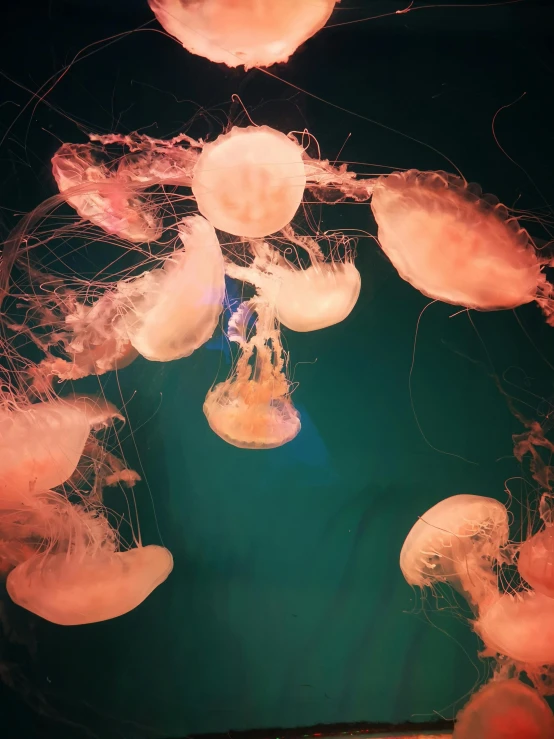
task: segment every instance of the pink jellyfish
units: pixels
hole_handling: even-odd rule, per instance
[[[505,506],[495,499],[474,495],[463,494],[446,498],[427,511],[412,528],[405,540],[400,555],[400,566],[405,579],[411,585],[423,588],[442,582],[448,583],[465,597],[473,608],[478,611],[491,602],[495,602],[499,597],[497,579],[494,568],[495,563],[502,559],[502,548],[508,541],[509,535],[508,514]]]
[[[282,133],[266,126],[258,127],[249,126],[245,128],[235,127],[211,143],[205,145],[194,170],[192,189],[201,213],[216,228],[233,235],[260,238],[284,228],[292,219],[301,203],[306,183],[306,177],[302,147],[294,140]]]
[[[108,620],[127,613],[137,607],[162,583],[167,579],[173,568],[172,554],[164,547],[153,545],[141,546],[122,552],[93,547],[88,542],[83,551],[73,550],[66,552],[40,554],[27,560],[13,569],[8,576],[6,586],[11,599],[20,606],[51,622],[61,625],[79,625]]]
[[[225,265],[220,245],[213,227],[202,216],[191,216],[181,220],[178,229],[183,247],[164,260],[164,268],[148,271],[137,278],[119,283],[115,297],[125,337],[140,354],[151,361],[170,361],[188,356],[212,337],[217,326],[225,294]]]
[[[337,0],[149,0],[150,7],[165,30],[179,41],[189,52],[205,57],[211,61],[233,67],[243,65],[247,69],[253,67],[264,67],[288,60],[298,47],[322,28],[330,17]]]
[[[98,226],[108,233],[117,235],[131,242],[149,242],[158,239],[161,234],[161,224],[146,203],[126,181],[109,170],[99,158],[104,153],[91,145],[63,144],[52,159],[52,171],[60,192],[81,217]]]
[[[345,255],[341,258],[332,257],[327,262],[318,243],[313,239],[296,235],[289,225],[282,232],[285,249],[290,243],[308,253],[311,265],[306,268],[295,264],[266,242],[260,241],[249,242],[254,256],[252,264],[246,267],[228,261],[226,267],[228,276],[248,282],[256,287],[260,296],[274,307],[277,320],[289,329],[300,332],[314,331],[340,323],[351,313],[359,297],[361,286],[361,277],[355,266],[348,240],[340,238],[346,244]]]
[[[501,679],[490,682],[473,695],[464,708],[458,713],[452,739],[551,739],[554,735],[554,716],[546,701],[532,688],[517,679]]]
[[[204,413],[212,430],[226,442],[237,447],[252,449],[268,449],[278,447],[292,440],[299,433],[301,426],[299,415],[290,398],[290,385],[285,372],[285,360],[280,338],[280,333],[271,307],[256,298],[240,305],[228,322],[228,340],[238,343],[241,353],[229,378],[224,382],[218,384],[209,391],[204,402]],[[255,310],[257,314],[255,333],[249,335],[249,322]]]
[[[480,310],[511,309],[537,299],[548,315],[549,311],[542,303],[550,296],[550,289],[542,271],[543,265],[527,232],[492,195],[483,195],[479,186],[468,183],[461,178],[442,172],[422,172],[411,170],[378,177],[373,186],[372,208],[378,227],[379,244],[401,277],[429,298]]]
[[[554,531],[551,525],[548,525],[522,543],[519,549],[518,560],[518,570],[522,578],[536,591],[554,599]]]

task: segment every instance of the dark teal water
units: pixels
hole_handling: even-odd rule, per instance
[[[138,610],[113,622],[71,629],[55,627],[14,609],[10,618],[37,638],[36,657],[16,652],[30,683],[54,710],[103,737],[183,736],[189,733],[347,721],[394,722],[452,716],[487,668],[477,660],[478,644],[464,618],[448,611],[437,614],[431,599],[423,616],[420,601],[403,581],[397,562],[403,539],[418,515],[443,498],[461,492],[505,498],[504,481],[522,471],[511,455],[511,434],[520,431],[491,375],[527,404],[526,411],[534,418],[552,392],[552,332],[534,305],[511,313],[456,315],[456,309],[435,303],[421,316],[412,377],[413,408],[407,385],[418,318],[428,301],[400,279],[369,238],[359,241],[357,264],[364,282],[359,304],[345,323],[310,335],[284,333],[298,387],[293,398],[302,415],[303,431],[291,444],[277,450],[253,452],[231,448],[210,432],[202,412],[202,401],[214,378],[227,375],[226,358],[215,341],[185,360],[161,366],[141,359],[104,385],[110,401],[129,400],[128,417],[163,539],[175,556],[174,574]],[[521,167],[531,176],[548,203],[554,202],[553,73],[548,4],[526,2],[503,7],[426,9],[327,30],[311,41],[289,64],[274,71],[290,85],[259,72],[228,71],[191,56],[160,34],[142,30],[97,51],[75,66],[35,111],[25,110],[2,146],[2,203],[7,223],[15,209],[29,209],[54,192],[47,164],[58,140],[82,140],[76,120],[86,129],[131,131],[140,128],[157,137],[174,133],[194,118],[192,136],[217,135],[228,121],[245,122],[230,96],[237,92],[253,119],[285,131],[307,127],[317,138],[325,157],[341,156],[368,173],[392,166],[452,170],[441,151],[470,179],[520,209],[541,209],[546,204]],[[34,14],[13,9],[4,36],[0,70],[33,90],[86,44],[138,26],[151,18],[144,6],[52,1]],[[376,234],[369,206],[343,205],[321,210],[322,228],[353,228]],[[406,3],[344,1],[336,21],[400,10]],[[160,544],[146,484],[136,488],[143,539]],[[4,78],[3,124],[10,124],[30,96]],[[495,144],[490,125],[496,110],[514,102],[496,118],[496,135],[512,161]],[[131,466],[140,465],[130,437],[124,446]],[[5,660],[14,648],[4,644]],[[380,122],[377,126],[349,112]]]

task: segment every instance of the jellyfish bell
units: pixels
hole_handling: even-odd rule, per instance
[[[98,226],[108,233],[117,235],[131,242],[149,242],[158,239],[161,234],[161,226],[156,215],[124,178],[113,176],[104,163],[96,161],[97,152],[91,144],[63,144],[52,159],[52,172],[62,196],[77,212],[83,218]]]
[[[120,306],[121,323],[126,337],[140,354],[151,361],[170,361],[188,356],[195,350],[211,338],[217,326],[225,294],[225,268],[223,256],[214,228],[202,216],[191,216],[181,220],[178,229],[183,247],[166,259],[162,268],[146,272],[137,278],[119,283],[116,297]]]
[[[244,128],[234,127],[227,133],[219,137],[212,143],[205,145],[197,161],[193,174],[192,188],[200,213],[216,228],[233,235],[260,239],[283,228],[292,220],[302,201],[306,180],[302,146],[279,131],[266,126],[257,127],[251,126]]]
[[[452,739],[549,739],[554,736],[554,716],[547,702],[534,689],[517,679],[495,679],[476,692],[457,715]]]
[[[79,625],[109,620],[131,611],[146,599],[156,587],[166,580],[173,568],[172,554],[162,546],[148,545],[121,552],[99,551],[93,553],[75,554],[71,552],[41,554],[24,562],[13,569],[8,576],[6,585],[8,593],[14,602],[48,621],[60,625]]]
[[[511,309],[535,300],[547,280],[541,272],[543,266],[528,234],[495,198],[483,194],[478,186],[469,184],[459,177],[442,172],[422,172],[410,170],[379,177],[374,183],[371,207],[378,226],[378,238],[381,247],[401,277],[426,296],[448,303],[481,310]]]
[[[174,37],[191,53],[202,56],[213,62],[225,64],[230,67],[266,67],[281,62],[286,62],[299,46],[321,29],[330,17],[337,0],[149,0],[150,7],[165,30]]]
[[[546,526],[542,530],[530,537],[520,545],[517,563],[519,574],[535,591],[554,599],[554,530],[552,526]]]
[[[255,299],[241,304],[229,321],[228,338],[239,344],[241,353],[230,377],[210,390],[205,399],[203,410],[211,429],[226,442],[236,447],[250,449],[268,449],[281,446],[294,439],[301,429],[300,417],[290,398],[290,385],[285,373],[285,365],[279,333],[271,307]],[[249,321],[254,310],[258,313],[254,336],[248,336]]]
[[[411,585],[423,588],[442,582],[448,583],[466,597],[470,605],[478,611],[490,602],[495,602],[499,597],[496,574],[493,569],[494,563],[500,560],[502,547],[508,542],[509,534],[508,514],[504,505],[494,499],[476,495],[463,494],[446,498],[427,511],[414,525],[405,540],[400,555],[400,567],[407,582]]]

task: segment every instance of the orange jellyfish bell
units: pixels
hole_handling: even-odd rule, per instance
[[[378,226],[379,244],[402,278],[428,297],[448,303],[481,310],[511,309],[536,299],[547,281],[529,235],[496,199],[482,194],[478,186],[469,184],[459,177],[442,172],[422,172],[411,170],[380,177],[374,182],[371,208]]]
[[[173,568],[173,558],[168,549],[154,545],[148,545],[121,552],[103,550],[78,554],[72,552],[39,554],[17,566],[8,576],[6,586],[11,599],[20,606],[51,622],[61,625],[79,625],[108,620],[124,614],[132,610],[145,600],[156,587],[166,580]]]
[[[532,688],[517,679],[495,679],[476,692],[456,717],[453,739],[551,739],[554,735],[554,716],[547,702]]]
[[[552,526],[548,525],[538,533],[528,538],[520,547],[518,557],[518,570],[522,578],[536,591],[554,599],[554,530]]]
[[[192,188],[200,213],[216,228],[234,235],[253,238],[260,238],[284,228],[292,219],[301,203],[306,183],[306,177],[302,146],[284,134],[267,126],[256,127],[251,126],[243,128],[234,127],[226,134],[220,136],[212,143],[205,145],[194,169]]]
[[[299,433],[301,426],[299,415],[290,398],[290,385],[285,373],[285,365],[279,330],[272,309],[261,301],[254,299],[241,304],[229,321],[228,338],[239,344],[241,354],[229,379],[218,384],[209,391],[204,402],[204,413],[212,430],[225,441],[237,447],[251,449],[268,449],[278,447],[292,440]],[[258,314],[254,335],[248,336],[248,323],[255,310]]]
[[[286,62],[299,46],[321,29],[330,17],[337,0],[149,0],[149,4],[161,25],[191,53],[203,56],[211,61],[233,67],[244,65],[247,69],[254,66],[265,67],[280,62]]]

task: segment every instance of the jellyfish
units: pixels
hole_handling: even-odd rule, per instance
[[[554,735],[554,716],[548,704],[534,689],[517,679],[493,679],[472,696],[470,700],[457,715],[452,739],[551,739]]]
[[[448,583],[467,599],[472,608],[479,612],[488,604],[497,600],[499,596],[494,564],[502,559],[502,548],[508,542],[509,534],[508,515],[505,506],[495,499],[476,495],[461,494],[446,498],[427,511],[412,528],[405,540],[400,555],[400,566],[405,579],[411,585],[423,588],[442,582]]]
[[[178,229],[183,246],[166,259],[162,268],[146,272],[137,278],[118,283],[116,299],[125,336],[142,356],[152,361],[169,361],[186,357],[211,338],[217,326],[225,294],[225,268],[223,256],[215,231],[208,221],[200,216],[191,216],[181,220]]]
[[[327,262],[321,248],[314,239],[296,235],[291,227],[287,226],[282,232],[285,249],[288,243],[299,247],[308,254],[310,262],[308,267],[297,266],[269,244],[263,241],[251,241],[250,246],[255,257],[251,265],[245,267],[228,260],[225,268],[229,276],[251,283],[258,289],[258,294],[274,307],[277,320],[289,329],[299,332],[308,332],[328,327],[341,322],[351,313],[358,299],[361,288],[361,277],[355,266],[348,239],[338,238],[346,244],[345,255],[337,259],[333,254]]]
[[[551,525],[548,525],[522,543],[519,549],[517,565],[519,574],[535,591],[554,599],[554,531]]]
[[[283,228],[292,220],[301,203],[306,182],[306,177],[302,147],[286,135],[267,126],[256,127],[250,126],[244,128],[234,127],[227,133],[219,137],[212,143],[206,144],[195,166],[192,187],[201,214],[216,228],[234,235],[260,239]]]
[[[484,311],[515,308],[537,299],[547,314],[552,313],[549,303],[550,288],[542,271],[544,265],[538,257],[530,235],[494,196],[484,195],[478,185],[469,184],[462,178],[442,172],[422,172],[410,170],[379,177],[374,183],[371,207],[378,226],[378,238],[381,247],[401,277],[426,296],[448,303]]]
[[[170,551],[160,545],[146,545],[123,551],[86,547],[84,551],[74,551],[39,554],[16,566],[8,575],[6,587],[11,599],[20,606],[53,623],[66,626],[88,624],[112,619],[129,612],[139,605],[162,583],[167,579],[173,568],[173,559]]]
[[[128,184],[128,180],[113,174],[104,163],[98,161],[103,152],[89,144],[63,144],[52,159],[52,171],[60,192],[81,217],[102,228],[105,232],[117,235],[131,242],[149,242],[158,239],[161,234],[161,226],[156,215],[142,198]]]
[[[100,412],[91,424],[91,417],[79,401],[50,400],[13,409],[0,407],[0,498],[16,496],[26,497],[59,486],[71,477],[79,461],[93,425],[104,425],[119,415],[115,408],[107,404],[104,412]]]
[[[202,56],[213,62],[225,64],[230,67],[265,67],[288,60],[298,47],[320,30],[330,17],[337,0],[149,0],[150,7],[165,30],[174,37],[191,53]]]
[[[278,447],[292,440],[299,433],[301,426],[299,414],[293,405],[290,395],[290,384],[285,372],[285,360],[280,338],[280,332],[271,306],[255,298],[241,304],[229,320],[228,331],[229,340],[238,344],[241,353],[229,378],[211,389],[205,399],[203,410],[211,429],[222,439],[233,446],[249,449],[268,449]],[[249,324],[255,310],[257,314],[254,333],[249,336]]]

